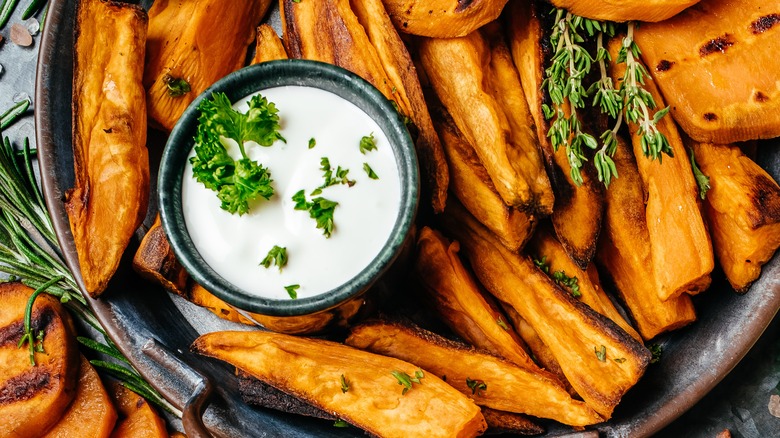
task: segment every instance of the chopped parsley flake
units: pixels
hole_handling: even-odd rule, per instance
[[[265,258],[261,261],[260,265],[264,266],[266,268],[270,268],[271,265],[276,265],[279,269],[280,273],[285,265],[286,266],[288,260],[287,255],[286,247],[280,247],[276,245],[268,252]]]
[[[377,148],[375,139],[373,133],[368,136],[362,137],[359,144],[360,152],[364,154],[369,151],[376,150]]]
[[[289,285],[284,287],[291,299],[297,299],[297,291],[300,287],[300,285],[296,284],[292,285]]]

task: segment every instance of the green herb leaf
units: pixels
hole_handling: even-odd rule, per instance
[[[345,428],[349,427],[349,425],[346,421],[339,419],[333,423],[333,427],[341,428]],[[301,0],[293,0],[294,3],[300,3]]]
[[[277,266],[281,273],[283,267],[287,265],[288,259],[287,254],[286,247],[280,247],[276,245],[268,252],[265,258],[261,261],[260,265],[264,266],[265,268],[269,268],[272,264]]]
[[[699,188],[699,195],[702,200],[705,200],[707,192],[711,189],[710,178],[703,173],[698,166],[696,162],[695,157],[694,150],[690,148],[690,159],[691,165],[697,184]]]
[[[616,363],[624,363],[626,360],[626,358],[617,358],[613,359]]]
[[[415,376],[413,377],[406,373],[401,371],[392,371],[391,373],[396,379],[400,385],[404,386],[402,393],[402,395],[405,395],[407,391],[413,388],[412,384],[414,383],[421,384],[421,379],[424,378],[423,370],[419,369],[415,372]]]
[[[334,172],[327,157],[322,157],[320,170],[323,170],[323,177],[325,182],[311,193],[311,196],[315,196],[321,194],[323,189],[334,185],[343,184],[352,187],[357,182],[348,178],[349,169],[343,169],[339,165],[335,172],[335,178],[334,176]]]
[[[369,165],[368,163],[364,163],[363,165],[363,169],[366,173],[370,179],[378,180],[379,178],[377,174],[374,171]]]
[[[326,239],[330,237],[334,229],[334,222],[333,215],[338,202],[333,201],[320,197],[315,198],[310,202],[307,203],[304,190],[299,190],[291,199],[296,203],[294,209],[297,210],[308,211],[311,218],[315,219],[318,229],[322,229]]]
[[[575,298],[580,298],[581,294],[580,289],[578,283],[578,278],[575,276],[568,277],[565,272],[566,271],[560,270],[553,273],[551,277],[557,284],[564,286],[569,289],[570,294]]]
[[[659,362],[661,359],[663,351],[663,347],[659,344],[653,344],[648,347],[652,355],[652,358],[650,362],[651,364]]]
[[[190,84],[183,78],[177,78],[167,74],[163,77],[163,81],[167,87],[168,95],[171,97],[180,97],[190,92],[191,90]]]
[[[308,149],[311,149],[315,147],[316,146],[316,142],[315,138],[311,138],[308,143]]]
[[[297,299],[297,291],[300,287],[301,286],[297,284],[293,284],[293,285],[284,286],[284,287],[291,299]]]
[[[343,373],[340,377],[340,380],[342,393],[347,393],[350,387],[349,384],[344,375]]]
[[[496,322],[497,322],[498,325],[505,330],[508,331],[510,330],[509,326],[503,320],[501,316],[499,316],[499,317]]]
[[[604,362],[606,361],[606,348],[603,344],[599,347],[594,347],[594,352],[599,361]]]
[[[30,99],[25,99],[15,104],[1,114],[0,115],[0,130],[4,130],[18,120],[28,109],[31,103]]]
[[[359,145],[360,153],[364,154],[369,151],[376,150],[377,148],[375,140],[373,133],[368,136],[363,136],[360,141]]]
[[[550,269],[549,264],[547,262],[547,256],[544,256],[540,259],[533,259],[534,264],[544,272],[548,275]]]
[[[487,391],[487,385],[484,381],[480,380],[473,380],[467,377],[466,382],[467,386],[472,390],[472,395],[477,395],[477,396],[481,395],[481,391]]]

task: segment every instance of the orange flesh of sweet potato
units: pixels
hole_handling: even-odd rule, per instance
[[[542,112],[543,97],[542,90],[542,83],[544,79],[545,59],[541,42],[546,37],[543,32],[537,3],[530,1],[513,1],[508,6],[507,15],[509,40],[513,58],[519,74],[525,95],[536,129],[540,148],[543,154],[555,198],[551,219],[557,236],[570,258],[576,262],[580,268],[586,269],[595,254],[602,221],[604,206],[604,189],[594,173],[592,166],[584,166],[581,170],[583,183],[579,185],[575,184],[570,175],[570,168],[564,148],[555,151],[547,136],[549,125]]]
[[[545,215],[551,213],[554,199],[537,145],[536,133],[531,129],[530,117],[517,73],[511,63],[507,48],[499,38],[488,39],[478,30],[465,37],[448,39],[421,39],[419,46],[420,58],[434,90],[468,143],[474,147],[502,199],[509,206],[536,212]]]
[[[459,245],[456,241],[451,243],[440,233],[425,226],[419,233],[417,245],[416,271],[439,317],[458,335],[476,347],[489,351],[508,360],[523,368],[533,371],[540,369],[533,362],[524,349],[522,343],[496,306],[486,299],[472,275],[465,269],[458,256]]]
[[[168,438],[165,422],[148,403],[145,399],[121,385],[115,382],[108,385],[108,389],[117,409],[119,416],[119,420],[110,436],[113,438]]]
[[[424,2],[412,0],[382,0],[386,7],[396,27],[400,30],[407,33],[429,37],[444,38],[464,36],[497,18],[508,0],[474,0],[470,1],[454,0],[431,0]]]
[[[149,229],[140,244],[133,259],[133,268],[140,275],[148,280],[160,285],[170,292],[185,297],[187,282],[189,277],[186,271],[177,260],[161,225],[159,213],[153,224]]]
[[[694,149],[697,163],[704,174],[709,176],[711,188],[706,194],[705,209],[718,259],[732,287],[739,292],[746,292],[752,282],[759,277],[762,265],[770,259],[780,245],[780,188],[768,173],[741,152],[740,148],[735,146],[704,144],[695,144]]]
[[[366,352],[328,341],[302,338],[268,332],[255,331],[251,332],[217,332],[200,336],[192,346],[193,351],[228,362],[276,388],[295,396],[373,434],[385,437],[429,436],[434,437],[474,437],[484,432],[486,425],[479,408],[470,400],[434,375],[426,373],[421,381],[402,395],[403,388],[391,372],[398,371],[414,376],[419,367],[403,361]],[[348,386],[346,393],[342,388],[342,375]]]
[[[580,295],[579,300],[595,311],[613,321],[636,340],[642,343],[642,339],[636,331],[622,316],[606,294],[600,282],[595,266],[591,265],[587,270],[580,269],[572,260],[568,258],[565,250],[548,228],[544,227],[537,231],[525,251],[536,259],[544,259],[548,266],[550,275],[558,271],[562,271],[569,277],[576,277]]]
[[[673,120],[665,116],[658,124],[658,129],[667,137],[674,157],[664,156],[658,160],[652,160],[644,156],[637,125],[631,123],[630,128],[639,173],[642,179],[646,196],[646,217],[651,246],[652,257],[659,297],[664,300],[677,297],[684,293],[696,294],[707,289],[711,281],[710,273],[714,267],[714,258],[711,241],[703,220],[699,205],[699,190],[693,174],[688,154]],[[667,107],[652,78],[647,78],[644,87],[653,97],[658,108]],[[608,47],[613,60],[617,58],[622,39],[618,37],[610,41]],[[624,75],[625,64],[612,64],[611,74],[615,82]]]
[[[664,22],[644,24],[636,30],[635,39],[642,49],[642,57],[671,108],[671,113],[686,133],[696,141],[724,144],[740,141],[780,136],[780,82],[776,81],[780,74],[776,58],[780,45],[780,0],[706,0]]]
[[[154,2],[149,11],[149,26],[146,65],[142,82],[147,90],[147,105],[150,119],[165,130],[170,131],[190,103],[209,86],[229,73],[244,65],[247,49],[254,38],[255,26],[259,23],[271,4],[271,0],[249,0],[238,2],[231,0],[195,0],[189,1],[159,0]],[[190,85],[190,91],[180,96],[170,96],[168,86],[169,78],[184,79]]]
[[[505,246],[511,250],[518,251],[525,245],[535,228],[536,222],[533,215],[508,206],[503,201],[474,149],[463,137],[450,117],[442,107],[434,111],[436,120],[436,126],[446,153],[450,171],[450,185],[453,192],[460,201],[479,221],[496,234]]]
[[[676,329],[695,321],[696,315],[690,296],[684,295],[663,301],[658,296],[654,274],[651,244],[645,213],[643,186],[631,148],[620,138],[614,159],[620,176],[612,182],[606,194],[607,202],[604,226],[597,257],[598,262],[612,279],[618,293],[634,321],[639,332],[646,341],[662,333]],[[665,159],[664,166],[668,164]]]
[[[583,402],[573,400],[557,380],[546,372],[526,370],[494,356],[471,349],[424,330],[386,322],[370,322],[354,327],[345,343],[359,348],[408,361],[438,376],[446,376],[447,383],[473,399],[475,403],[495,409],[553,419],[569,425],[582,426],[598,423],[604,420]],[[467,379],[486,383],[486,388],[478,391],[468,386]]]
[[[81,361],[77,388],[75,397],[68,409],[58,423],[43,436],[46,438],[108,438],[114,428],[117,418],[117,414],[98,374],[86,358],[82,356]]]
[[[287,59],[288,57],[284,45],[274,29],[267,23],[257,27],[257,35],[255,53],[251,62],[252,65],[267,61]]]
[[[146,115],[144,91],[141,83],[147,28],[147,16],[141,8],[123,3],[88,0],[79,3],[76,27],[73,94],[73,141],[76,186],[67,192],[65,205],[79,259],[80,270],[87,291],[94,297],[102,293],[115,271],[131,237],[145,216],[149,192],[149,165],[146,144]]]
[[[75,331],[69,316],[56,298],[46,294],[38,295],[33,307],[31,325],[34,335],[44,331],[42,346],[45,352],[34,352],[35,366],[30,365],[28,343],[19,348],[19,343],[24,333],[24,315],[27,302],[33,290],[19,283],[1,283],[0,288],[0,374],[0,438],[24,438],[40,436],[57,422],[67,410],[76,393],[76,385],[79,366],[79,354],[76,346]]]
[[[621,22],[633,20],[651,22],[663,21],[679,13],[685,9],[699,2],[701,0],[550,0],[555,6],[566,9],[574,14],[593,19]]]
[[[545,344],[549,347],[571,385],[589,406],[607,419],[622,397],[641,377],[649,363],[651,355],[647,349],[612,322],[575,299],[557,285],[527,257],[508,251],[483,227],[461,207],[451,202],[442,218],[443,225],[459,240],[477,277],[496,298],[512,306],[534,329]],[[600,358],[599,351],[604,353]]]

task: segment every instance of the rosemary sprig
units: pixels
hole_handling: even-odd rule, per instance
[[[5,129],[16,121],[28,110],[31,103],[30,99],[25,99],[13,105],[5,111],[0,116],[0,130]]]

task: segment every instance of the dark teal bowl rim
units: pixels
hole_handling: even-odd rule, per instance
[[[171,132],[162,156],[158,179],[158,199],[162,225],[177,259],[196,282],[224,301],[242,310],[270,316],[299,316],[325,311],[365,292],[388,270],[400,253],[415,219],[419,197],[419,174],[417,158],[413,142],[403,120],[391,102],[371,84],[353,73],[339,67],[315,61],[301,60],[279,60],[246,67],[230,74],[207,89],[189,105]],[[282,86],[308,86],[331,92],[353,103],[365,112],[378,124],[390,141],[398,167],[401,193],[399,212],[390,236],[378,254],[361,272],[341,286],[316,296],[298,299],[281,300],[259,297],[235,286],[215,272],[201,257],[187,231],[182,208],[182,180],[188,156],[193,148],[200,102],[217,92],[223,92],[233,102],[260,90]]]

